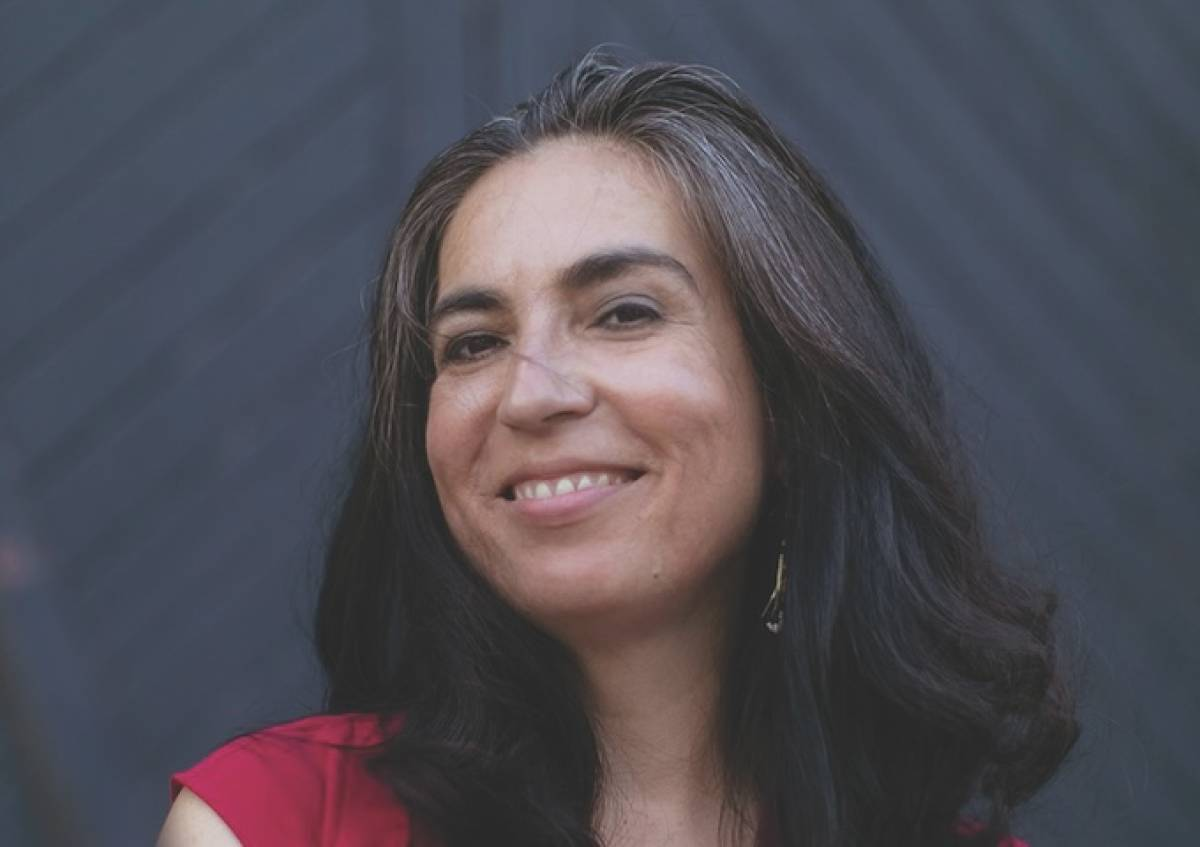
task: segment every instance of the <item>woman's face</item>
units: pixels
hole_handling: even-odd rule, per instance
[[[562,138],[494,167],[468,191],[444,235],[431,328],[438,371],[432,386],[426,436],[429,464],[448,526],[473,565],[519,611],[556,634],[653,628],[727,608],[736,589],[740,553],[758,512],[763,474],[764,426],[756,380],[726,286],[704,245],[684,220],[678,195],[628,150],[594,140]]]

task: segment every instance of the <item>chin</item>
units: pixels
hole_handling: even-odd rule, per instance
[[[510,603],[531,617],[574,615],[600,613],[629,604],[637,595],[636,575],[616,573],[611,563],[621,558],[604,557],[590,562],[574,561],[570,562],[556,561],[541,563],[523,562],[520,573],[502,581]]]

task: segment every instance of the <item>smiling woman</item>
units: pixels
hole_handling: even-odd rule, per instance
[[[1010,813],[1056,770],[1078,735],[1070,695],[1055,664],[1052,597],[1005,574],[987,551],[977,499],[929,360],[903,309],[843,210],[806,163],[718,72],[658,62],[627,67],[593,50],[535,97],[446,149],[423,172],[392,239],[374,306],[371,410],[330,550],[317,616],[317,646],[329,679],[328,712],[234,740],[171,782],[176,801],[161,843],[334,843],[841,847],[1011,844]]]

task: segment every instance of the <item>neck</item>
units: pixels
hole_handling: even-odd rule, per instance
[[[717,844],[727,786],[717,732],[718,700],[724,659],[726,622],[695,615],[677,626],[621,641],[594,641],[576,654],[584,676],[586,697],[604,764],[596,823],[607,844]]]
[[[687,790],[712,790],[714,772],[720,770],[715,739],[715,711],[718,682],[715,670],[707,663],[695,662],[694,654],[677,643],[665,640],[639,644],[589,657],[584,663],[589,704],[605,760],[607,780],[615,787],[627,787],[640,797],[659,798]]]

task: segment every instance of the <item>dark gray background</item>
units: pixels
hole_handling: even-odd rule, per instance
[[[1082,648],[1085,733],[1069,765],[1018,821],[1033,845],[1196,844],[1200,695],[1195,534],[1200,496],[1197,202],[1200,185],[1200,16],[1194,2],[755,2],[490,2],[13,0],[0,3],[0,821],[3,844],[149,844],[167,809],[167,777],[237,730],[318,707],[318,678],[304,638],[322,537],[360,398],[362,301],[417,168],[438,149],[540,84],[581,50],[601,40],[626,45],[642,56],[704,62],[730,73],[829,177],[878,249],[942,363],[988,490],[999,544],[1058,583],[1064,592],[1063,633]]]

